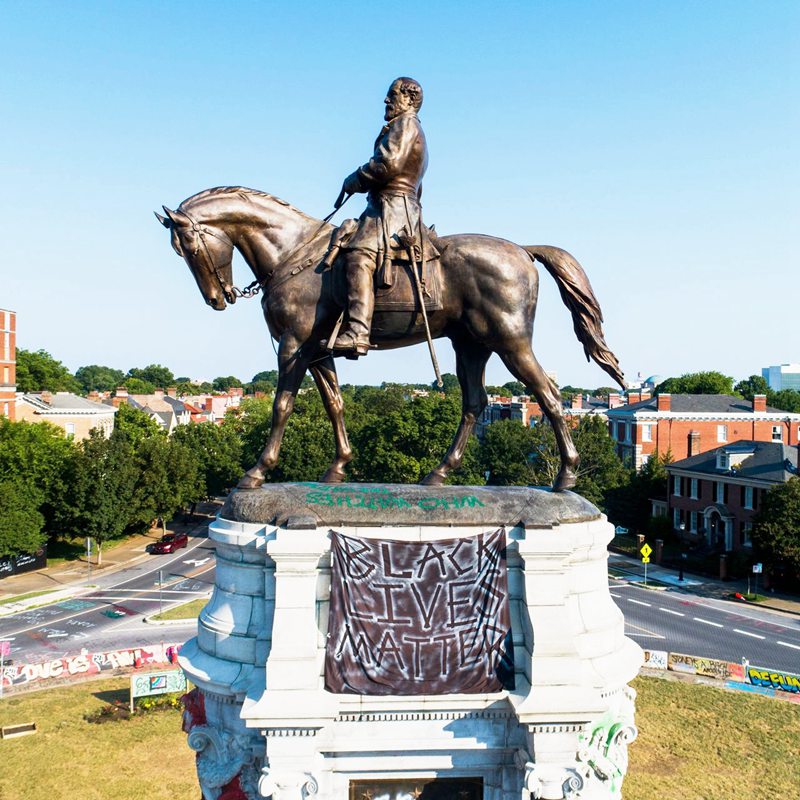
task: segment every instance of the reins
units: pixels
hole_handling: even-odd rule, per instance
[[[205,239],[207,234],[224,242],[234,248],[234,243],[226,234],[220,235],[199,223],[186,211],[182,209],[181,213],[187,217],[192,224],[192,228],[199,236],[207,257],[210,266],[224,294],[232,294],[234,298],[240,298],[249,299],[256,296],[273,278],[276,270],[270,270],[264,279],[256,279],[242,289],[231,284],[229,290],[220,273],[219,268],[212,256]],[[305,247],[313,242],[340,208],[347,202],[351,195],[347,195],[342,203],[323,219],[314,232],[283,258],[281,263],[286,263]],[[301,272],[314,263],[314,258],[309,258],[305,261],[277,278],[274,286],[281,285]]]

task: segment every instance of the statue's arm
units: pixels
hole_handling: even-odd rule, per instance
[[[348,177],[344,183],[348,193],[363,192],[386,185],[391,179],[401,171],[410,155],[417,135],[415,120],[411,118],[398,119],[391,127],[388,134],[377,146],[372,158]]]

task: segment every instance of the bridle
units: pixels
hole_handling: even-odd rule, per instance
[[[234,242],[226,235],[217,233],[206,226],[199,224],[185,209],[180,211],[192,224],[192,229],[200,238],[208,262],[227,301],[232,302],[231,297],[249,299],[256,296],[273,278],[276,270],[270,270],[264,279],[256,279],[242,289],[232,284],[226,284],[206,242],[206,235],[211,236],[234,248]],[[283,259],[282,264],[288,262],[307,245],[312,243],[350,196],[348,195],[341,204],[336,207],[307,238],[296,247]],[[280,285],[295,276],[314,263],[314,259],[308,259],[279,278],[276,285]]]

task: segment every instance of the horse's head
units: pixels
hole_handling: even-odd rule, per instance
[[[207,304],[216,310],[224,310],[227,303],[234,304],[237,299],[233,290],[232,266],[233,244],[229,237],[219,228],[210,223],[199,221],[180,209],[173,211],[163,206],[166,216],[155,214],[160,223],[171,232],[171,244],[176,253],[186,261]]]

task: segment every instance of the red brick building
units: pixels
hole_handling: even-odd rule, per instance
[[[768,442],[793,446],[797,445],[800,431],[800,415],[768,407],[765,395],[756,395],[752,403],[741,398],[728,395],[678,395],[661,394],[635,402],[636,397],[630,397],[627,405],[611,408],[606,413],[611,437],[616,443],[617,452],[624,462],[639,469],[655,452],[662,456],[670,450],[674,461],[679,461],[740,440]]]
[[[676,531],[680,531],[690,542],[702,540],[710,547],[726,552],[747,550],[751,547],[750,534],[753,519],[761,506],[768,490],[787,481],[798,473],[798,449],[781,443],[746,440],[719,447],[668,465],[669,483],[667,513]]]
[[[0,416],[4,416],[12,420],[16,420],[16,312],[0,309]]]

